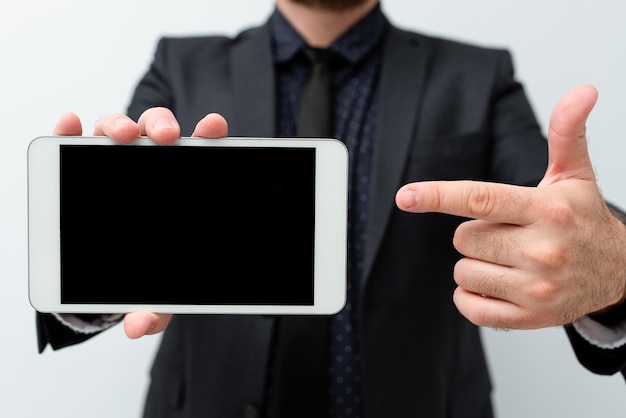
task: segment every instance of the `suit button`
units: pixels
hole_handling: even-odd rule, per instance
[[[260,414],[258,409],[255,405],[251,404],[244,404],[243,408],[242,409],[242,418],[259,418]]]

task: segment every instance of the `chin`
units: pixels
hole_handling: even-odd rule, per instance
[[[329,10],[338,11],[347,10],[363,4],[368,2],[370,0],[290,0],[291,2],[306,5],[312,7]]]

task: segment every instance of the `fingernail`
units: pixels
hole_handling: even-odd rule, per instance
[[[154,127],[156,129],[171,129],[176,127],[172,120],[170,119],[164,118],[160,118],[162,119],[159,119],[155,122]]]
[[[407,207],[411,207],[415,205],[417,200],[417,192],[414,190],[409,189],[405,189],[402,193],[401,197],[401,201],[404,206]]]
[[[134,125],[134,122],[124,117],[121,117],[114,120],[113,124],[114,128],[119,128],[127,126]]]

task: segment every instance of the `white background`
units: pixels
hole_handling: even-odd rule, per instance
[[[273,8],[272,0],[190,1],[147,0],[92,2],[73,0],[24,0],[3,6],[0,15],[0,241],[0,417],[14,418],[47,417],[82,418],[139,417],[146,387],[148,371],[159,336],[129,341],[119,326],[81,345],[54,352],[48,348],[43,354],[37,354],[34,315],[27,298],[26,150],[30,139],[51,133],[56,120],[63,111],[73,111],[82,116],[88,135],[96,119],[106,114],[124,111],[133,87],[150,62],[158,36],[166,34],[235,33],[240,29],[264,20]],[[447,0],[429,1],[383,0],[383,8],[394,23],[408,28],[483,44],[508,48],[513,52],[519,78],[523,81],[544,129],[554,104],[569,88],[580,83],[593,83],[599,90],[599,101],[588,124],[592,156],[605,197],[626,208],[624,155],[626,147],[622,125],[625,113],[626,75],[626,3],[609,0],[527,0],[521,3],[498,0]],[[494,398],[499,418],[528,417],[624,417],[626,412],[626,384],[620,376],[595,376],[583,369],[576,361],[561,328],[538,331],[516,332],[484,331],[495,387]]]

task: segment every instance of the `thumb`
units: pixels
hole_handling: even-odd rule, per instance
[[[588,152],[586,133],[586,121],[597,100],[598,94],[596,88],[590,85],[579,85],[567,92],[555,107],[551,116],[548,134],[548,143],[549,157],[548,168],[541,185],[551,184],[567,178],[575,178],[595,181],[595,176]]]

